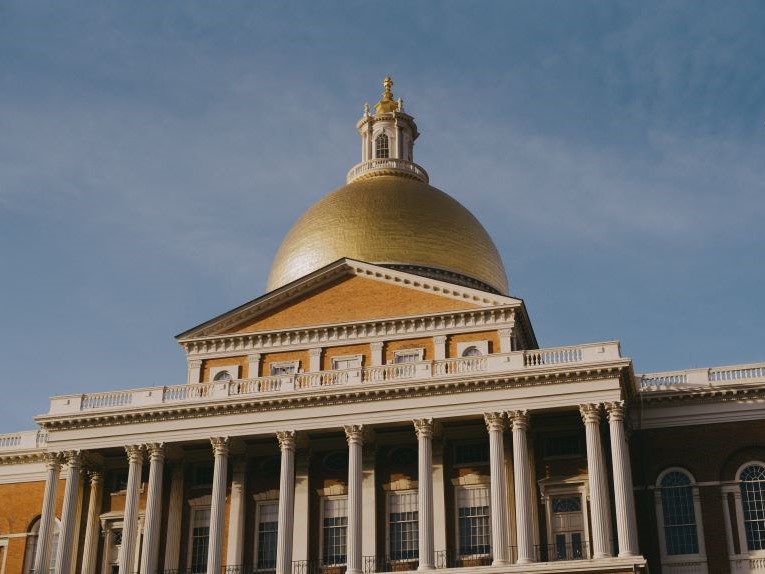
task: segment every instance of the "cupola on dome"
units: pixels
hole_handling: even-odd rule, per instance
[[[323,198],[306,211],[289,231],[278,250],[270,271],[268,286],[269,292],[342,258],[356,259],[502,294],[508,294],[507,276],[497,249],[483,226],[465,207],[444,192],[429,185],[426,171],[413,162],[413,146],[418,134],[414,118],[404,112],[403,100],[394,100],[391,89],[392,81],[386,76],[383,95],[371,114],[368,104],[357,125],[362,141],[362,161],[349,171],[346,184]]]

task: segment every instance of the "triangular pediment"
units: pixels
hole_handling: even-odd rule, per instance
[[[379,266],[347,259],[343,259],[316,272],[230,311],[178,336],[180,340],[229,334],[248,333],[357,322],[392,317],[416,316],[502,305],[523,304],[519,300]]]

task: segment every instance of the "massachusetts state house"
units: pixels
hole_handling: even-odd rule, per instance
[[[454,569],[470,574],[570,572],[704,574],[765,572],[765,364],[700,368],[640,375],[639,362],[623,356],[617,340],[548,348],[539,344],[523,300],[512,295],[498,249],[475,216],[449,195],[429,185],[428,172],[413,160],[418,128],[386,78],[379,103],[366,107],[356,126],[361,140],[361,161],[347,173],[346,183],[310,207],[287,234],[274,259],[265,293],[177,336],[188,370],[163,386],[123,390],[51,397],[49,411],[35,418],[37,429],[0,436],[0,574],[252,574],[363,574]]]

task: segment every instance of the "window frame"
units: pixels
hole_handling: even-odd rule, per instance
[[[240,378],[240,366],[235,364],[228,364],[230,365],[225,365],[210,367],[208,377],[210,382],[229,382],[216,379],[222,373],[227,372],[231,378],[231,382]]]
[[[186,569],[189,574],[193,574],[192,567],[193,542],[194,520],[196,512],[211,511],[212,499],[211,495],[208,495],[188,500],[190,508],[187,536]],[[209,539],[210,533],[208,524],[208,560],[209,558]]]
[[[471,341],[456,342],[456,353],[458,358],[465,358],[489,355],[489,340],[475,340]],[[477,355],[463,355],[469,348],[474,348],[480,353]]]
[[[318,561],[320,569],[347,566],[348,552],[348,494],[339,494],[337,495],[325,495],[320,497],[319,520],[319,552]],[[346,530],[345,545],[345,561],[341,563],[324,564],[324,549],[325,527],[324,523],[325,515],[325,502],[329,500],[346,500],[346,522],[345,526]]]
[[[385,559],[391,563],[396,563],[419,562],[419,491],[415,488],[406,488],[408,489],[392,490],[386,492],[385,503]],[[416,556],[405,558],[393,558],[391,551],[391,523],[390,519],[391,511],[391,497],[401,495],[415,495],[417,498],[417,505],[415,511],[417,514],[416,527],[417,537],[417,544],[415,550]]]
[[[384,129],[373,135],[373,141],[374,159],[391,159],[391,144],[392,138]],[[385,140],[385,149],[386,155],[383,156],[379,155],[382,146],[378,146],[378,141],[382,141],[383,137]]]
[[[273,362],[269,363],[269,376],[281,376],[288,377],[296,375],[300,372],[300,360],[295,360],[291,361],[281,361]],[[278,369],[281,368],[290,368],[294,369],[294,373],[274,373],[274,369]]]
[[[700,497],[697,483],[693,474],[683,467],[673,466],[665,469],[658,475],[654,485],[654,502],[657,527],[657,534],[659,539],[660,557],[662,565],[670,566],[677,563],[686,563],[690,561],[700,564],[706,569],[707,560],[702,519]],[[691,554],[668,554],[666,541],[662,494],[664,488],[661,484],[665,477],[674,472],[681,473],[689,479],[695,520],[698,552]]]
[[[399,364],[397,365],[406,364],[410,364],[424,361],[425,347],[416,347],[412,348],[398,349],[393,351],[393,357],[392,364]],[[416,360],[412,361],[397,361],[398,357],[408,356],[406,355],[415,355],[417,356]]]
[[[489,482],[484,482],[475,484],[458,485],[454,487],[454,523],[455,545],[455,554],[458,559],[463,559],[480,558],[493,556],[494,544],[493,545],[494,535],[492,528],[491,486]],[[486,553],[462,554],[460,544],[460,518],[459,513],[460,507],[460,492],[471,490],[486,490],[487,502],[487,507],[488,545],[489,551]]]
[[[35,557],[39,540],[39,529],[42,517],[38,516],[29,531],[26,535],[22,568],[23,574],[28,574],[33,571]],[[61,523],[59,519],[54,516],[53,526],[50,550],[51,551],[49,569],[43,574],[55,574],[55,569],[56,557],[61,530]],[[7,546],[6,553],[4,559],[7,559]]]
[[[568,479],[551,481],[550,479],[539,480],[540,492],[544,507],[545,517],[546,537],[548,548],[555,548],[555,534],[569,534],[573,531],[556,532],[553,527],[553,498],[579,498],[582,517],[582,558],[587,559],[592,557],[591,531],[589,526],[590,516],[588,503],[589,495],[589,482],[586,476],[579,475]]]
[[[765,468],[765,463],[761,460],[749,460],[739,466],[734,475],[734,484],[723,487],[722,493],[724,498],[723,510],[726,522],[726,531],[729,554],[731,558],[736,557],[758,558],[765,557],[765,549],[761,550],[749,550],[747,540],[744,518],[743,497],[741,489],[741,474],[747,467],[758,465]],[[733,523],[734,517],[730,516],[729,507],[727,503],[729,494],[734,494],[735,526]],[[732,532],[732,528],[737,528],[739,547],[739,552],[735,554]]]
[[[262,506],[276,504],[277,506],[277,537],[278,535],[278,510],[279,498],[268,498],[270,499],[256,500],[254,537],[253,546],[253,560],[252,564],[253,572],[269,572],[275,570],[275,568],[258,568],[258,562],[259,538],[261,521],[260,521],[262,509]]]

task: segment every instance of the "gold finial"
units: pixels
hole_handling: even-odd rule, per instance
[[[398,103],[393,98],[392,90],[393,80],[388,74],[384,79],[382,84],[384,88],[384,91],[379,102],[375,106],[375,110],[376,114],[393,112],[399,108]]]

